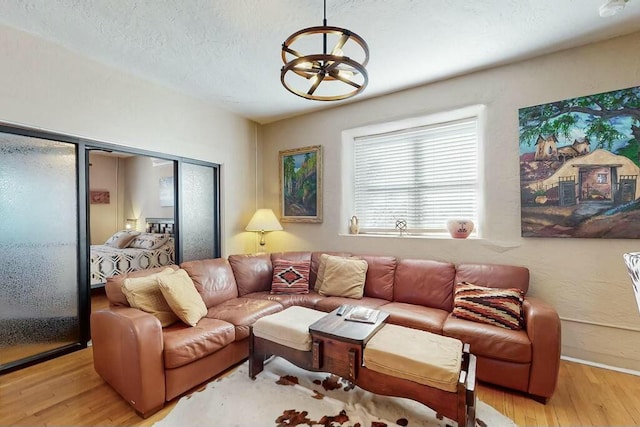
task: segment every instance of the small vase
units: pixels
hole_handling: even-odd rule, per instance
[[[457,219],[452,219],[447,221],[447,227],[450,234],[452,238],[458,238],[463,239],[468,237],[474,228],[474,224],[471,220]]]
[[[356,216],[352,216],[349,222],[349,230],[351,234],[358,234],[359,232],[359,221],[357,217]]]

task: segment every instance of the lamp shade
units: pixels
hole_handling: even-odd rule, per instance
[[[284,230],[275,215],[272,209],[258,209],[256,211],[245,229],[247,231],[273,231]]]

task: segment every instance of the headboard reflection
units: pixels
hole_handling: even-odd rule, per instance
[[[156,233],[174,235],[174,218],[146,218],[146,232],[151,233]]]

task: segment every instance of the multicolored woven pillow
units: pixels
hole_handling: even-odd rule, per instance
[[[521,289],[513,288],[503,289],[478,286],[467,282],[456,283],[454,302],[453,315],[459,318],[502,327],[507,329],[518,330],[522,329],[524,323],[522,306],[524,297],[524,293]]]
[[[305,294],[309,292],[309,280],[310,260],[304,261],[298,261],[276,260],[273,264],[273,276],[271,288],[271,294]]]

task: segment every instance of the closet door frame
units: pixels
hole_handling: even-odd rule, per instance
[[[186,163],[194,165],[208,167],[212,168],[214,192],[214,205],[213,207],[214,215],[212,227],[215,234],[213,253],[214,258],[221,257],[222,248],[221,247],[221,229],[220,176],[220,165],[208,162],[201,161],[193,159],[182,158],[181,161],[176,163],[175,175],[177,177],[177,184],[174,189],[176,199],[177,217],[182,218],[183,210],[180,195],[180,186],[183,178],[182,174],[183,172],[182,165]],[[183,235],[179,233],[176,236],[176,242],[177,246],[176,250],[177,264],[183,263],[183,252],[184,244]],[[179,229],[179,224],[175,226]]]

